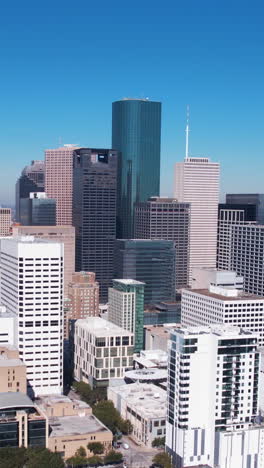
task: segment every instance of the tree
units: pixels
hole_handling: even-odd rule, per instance
[[[165,437],[159,437],[155,438],[152,442],[152,447],[164,447],[165,445]]]
[[[87,447],[94,455],[98,455],[103,454],[104,450],[104,447],[102,443],[98,442],[90,442],[87,446]]]
[[[86,383],[81,381],[82,382],[75,382],[74,381],[73,386],[78,394],[79,393],[81,397],[81,399],[91,406],[102,400],[106,400],[107,396],[107,392],[106,388],[96,388],[92,389],[90,385]]]
[[[100,457],[96,455],[93,456],[88,458],[87,460],[87,464],[91,466],[96,466],[94,465],[98,466],[99,464],[99,466],[104,464],[103,459]]]
[[[48,468],[63,468],[64,466],[63,460],[59,454],[51,452],[51,451],[45,448],[26,448],[0,448],[0,468]]]
[[[112,402],[113,401],[99,401],[93,408],[93,414],[105,425],[113,432],[115,433],[119,425],[120,421],[120,414],[115,408]]]
[[[123,456],[122,453],[112,450],[104,457],[104,461],[107,465],[107,463],[117,462],[121,462],[123,460]]]
[[[75,467],[80,466],[86,466],[87,464],[87,459],[79,456],[73,456],[66,460],[67,465]]]
[[[12,448],[8,447],[6,448],[1,448],[0,451],[0,468],[23,468],[25,464],[26,460],[26,450],[24,447],[18,448]]]
[[[118,427],[123,434],[127,435],[131,434],[133,430],[133,426],[129,420],[124,420],[124,419],[120,417],[120,422]]]
[[[82,458],[86,457],[86,451],[84,447],[82,446],[78,449],[77,450],[75,454],[76,457],[82,457]]]
[[[153,463],[161,466],[164,468],[172,468],[172,465],[170,457],[165,451],[154,456],[152,462],[153,460]]]

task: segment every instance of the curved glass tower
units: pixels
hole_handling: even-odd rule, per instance
[[[134,236],[134,209],[135,203],[145,201],[151,196],[158,196],[160,185],[160,151],[161,129],[161,103],[149,101],[148,99],[125,99],[112,103],[112,148],[119,151],[121,154],[120,160],[118,214],[118,237],[130,239]]]

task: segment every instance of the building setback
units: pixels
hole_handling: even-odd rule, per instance
[[[95,273],[100,286],[100,300],[107,303],[108,292],[113,276],[113,255],[114,243],[116,236],[116,207],[117,185],[118,152],[110,149],[98,149],[82,148],[74,151],[73,166],[73,224],[76,229],[76,271],[91,271]]]
[[[134,211],[135,203],[146,201],[151,196],[158,196],[160,188],[160,151],[161,129],[161,103],[151,101],[147,99],[132,99],[126,98],[112,103],[112,147],[121,152],[120,177],[119,184],[118,223],[118,238],[132,238],[134,235]]]
[[[145,283],[145,289],[144,300],[145,304],[154,304],[160,301],[170,301],[175,300],[175,261],[176,251],[174,242],[166,240],[143,240],[134,239],[130,240],[116,240],[115,244],[114,265],[114,278],[123,279],[133,279]]]
[[[151,197],[148,201],[135,204],[135,239],[158,239],[171,240],[175,242],[176,250],[176,260],[175,264],[176,276],[176,289],[188,286],[189,264],[189,239],[190,217],[190,203],[179,203],[175,198]]]

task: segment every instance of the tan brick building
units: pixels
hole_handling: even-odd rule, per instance
[[[26,394],[27,392],[26,366],[19,357],[19,351],[14,347],[10,345],[5,346],[0,346],[0,393],[9,392],[20,392]]]
[[[11,225],[12,224],[11,217],[11,209],[9,208],[0,208],[0,236],[8,236],[10,235]]]

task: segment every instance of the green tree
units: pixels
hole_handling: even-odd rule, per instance
[[[72,467],[79,466],[86,466],[87,464],[87,459],[79,456],[75,456],[68,458],[66,461],[67,465],[74,466]]]
[[[27,449],[27,455],[28,459],[26,462],[25,467],[28,468],[64,468],[64,463],[61,457],[58,453],[54,453],[49,450],[45,448],[41,448],[35,449],[31,448]]]
[[[120,419],[120,415],[119,413],[115,408],[112,402],[113,401],[99,401],[93,408],[93,414],[104,424],[113,432],[115,433],[118,427],[119,427]]]
[[[92,466],[96,465],[100,465],[99,466],[104,464],[103,459],[100,457],[96,455],[93,456],[88,458],[87,460],[87,464]]]
[[[99,455],[104,453],[104,447],[102,443],[98,442],[90,442],[87,446],[89,450],[90,451],[95,455]]]
[[[82,458],[86,457],[86,451],[84,447],[82,445],[80,448],[76,450],[75,456],[78,457],[82,457]]]
[[[112,450],[104,457],[104,461],[107,465],[107,463],[116,462],[121,462],[123,458],[123,457],[122,453]]]
[[[86,383],[81,381],[82,382],[75,382],[74,381],[73,386],[76,391],[81,397],[81,399],[91,406],[102,400],[106,400],[107,396],[107,392],[106,388],[96,388],[92,389],[90,385]]]
[[[131,434],[133,430],[133,426],[129,420],[124,420],[124,419],[120,417],[120,421],[118,427],[123,434],[127,435]]]
[[[24,447],[18,448],[12,448],[6,447],[8,448],[1,448],[0,451],[0,468],[22,468],[26,465],[25,464],[27,458],[26,455],[26,450]]]
[[[152,447],[164,447],[165,445],[165,437],[159,437],[155,438],[152,442]]]
[[[172,465],[170,457],[166,452],[161,452],[163,453],[156,454],[153,458],[153,463],[156,464],[160,465],[164,468],[172,468]]]

